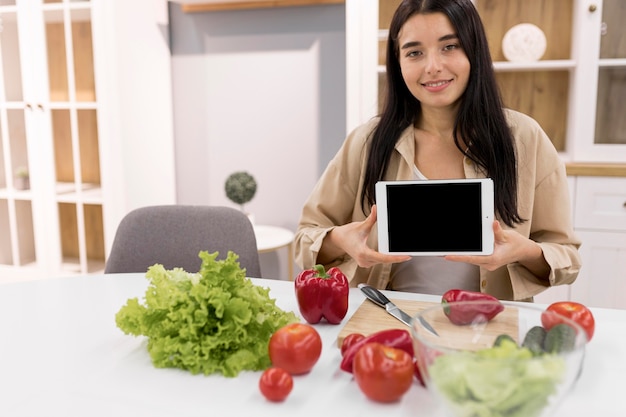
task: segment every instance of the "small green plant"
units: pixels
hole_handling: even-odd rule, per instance
[[[15,177],[18,178],[29,178],[29,173],[28,168],[24,166],[21,166],[17,168],[15,172]]]
[[[257,190],[257,184],[253,176],[244,171],[239,171],[231,174],[226,180],[225,187],[226,196],[233,202],[240,205],[242,212],[244,204],[245,204],[252,200]]]
[[[15,174],[14,187],[19,190],[26,190],[30,189],[30,184],[28,167],[24,166],[20,166],[15,170]]]

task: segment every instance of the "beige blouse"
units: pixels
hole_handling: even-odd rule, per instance
[[[480,270],[480,290],[502,299],[517,300],[529,299],[553,285],[570,284],[576,279],[581,266],[581,260],[578,251],[581,242],[573,231],[569,191],[564,164],[547,136],[535,120],[519,112],[507,110],[506,115],[516,141],[518,164],[518,208],[521,217],[530,220],[514,228],[517,232],[539,243],[545,258],[551,269],[548,281],[536,277],[524,267],[516,263],[504,266],[494,271]],[[361,208],[360,197],[366,161],[366,140],[379,121],[375,118],[354,130],[347,138],[318,181],[304,205],[295,238],[295,249],[296,261],[301,268],[308,269],[315,265],[317,256],[325,236],[333,227],[355,221],[363,221],[366,217]],[[381,264],[368,268],[360,268],[349,256],[345,255],[325,267],[338,266],[347,276],[353,286],[365,282],[380,289],[386,289],[390,281],[391,264]],[[407,180],[413,177],[415,141],[412,127],[408,127],[402,134],[391,157],[385,180]],[[464,158],[465,178],[479,178],[486,176],[470,159]],[[374,226],[367,242],[370,247],[377,248],[377,234]]]

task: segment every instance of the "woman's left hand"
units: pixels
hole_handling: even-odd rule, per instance
[[[543,252],[539,244],[532,240],[521,235],[513,230],[504,230],[501,226],[498,220],[493,222],[494,240],[494,252],[490,255],[448,255],[443,258],[450,261],[472,263],[489,271],[493,271],[505,265],[517,262],[523,265],[527,268],[535,275],[541,277],[547,276],[549,271],[549,267],[543,256]]]

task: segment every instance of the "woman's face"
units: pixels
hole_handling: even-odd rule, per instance
[[[470,71],[470,63],[465,52],[461,47],[454,28],[447,17],[442,13],[418,14],[413,16],[404,24],[399,33],[399,61],[404,81],[415,98],[421,102],[422,107],[443,108],[453,106],[457,103],[465,90],[468,83]]]

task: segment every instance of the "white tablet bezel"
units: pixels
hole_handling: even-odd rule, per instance
[[[399,181],[381,181],[376,184],[378,247],[380,253],[417,256],[471,255],[489,255],[493,253],[494,241],[493,229],[494,213],[494,200],[493,181],[488,178],[480,179],[431,180]],[[387,196],[387,187],[397,185],[413,185],[417,187],[432,184],[443,184],[468,183],[480,183],[481,197],[480,201],[481,225],[480,229],[482,234],[481,238],[482,246],[480,250],[446,251],[437,250],[427,251],[389,251],[389,236],[388,232],[389,216]],[[447,224],[444,219],[425,218],[423,221],[425,233],[441,233],[441,228]],[[456,201],[453,194],[440,204],[455,205],[462,211],[463,204],[468,204],[468,201]]]

